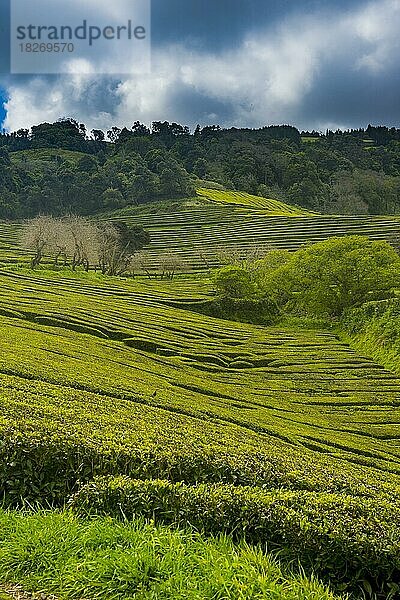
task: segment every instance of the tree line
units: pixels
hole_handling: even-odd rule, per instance
[[[400,129],[373,126],[348,131],[302,132],[288,125],[266,127],[258,129],[223,129],[217,125],[198,127],[192,132],[187,126],[166,122],[154,122],[151,128],[137,121],[129,128],[112,127],[108,132],[97,130],[87,131],[85,126],[69,118],[51,124],[45,123],[9,134],[0,135],[0,218],[11,219],[30,217],[43,213],[58,215],[70,212],[84,216],[163,198],[177,199],[194,195],[196,185],[218,184],[226,188],[278,199],[322,212],[341,214],[398,214],[400,210]]]
[[[141,226],[128,227],[125,222],[93,222],[83,217],[75,215],[68,215],[63,217],[57,218],[50,216],[39,216],[27,222],[23,230],[21,241],[21,246],[31,252],[30,268],[35,268],[42,264],[45,259],[52,259],[54,266],[69,266],[74,270],[81,266],[86,272],[92,267],[108,275],[123,275],[130,267],[133,256],[146,245],[150,242],[150,235]]]

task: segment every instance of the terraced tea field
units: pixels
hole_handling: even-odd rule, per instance
[[[20,248],[19,238],[20,238],[21,225],[16,224],[2,223],[0,221],[0,264],[6,264],[22,262],[26,262],[26,252]]]
[[[216,190],[212,189],[200,188],[197,192],[199,196],[203,197],[213,202],[224,204],[241,206],[248,208],[261,209],[271,215],[285,215],[298,216],[311,213],[302,208],[287,204],[273,199],[269,199],[241,192]]]
[[[154,205],[150,214],[133,211],[123,211],[120,216],[116,212],[113,218],[120,218],[128,222],[140,224],[150,231],[151,243],[148,249],[149,263],[155,265],[159,262],[160,255],[169,250],[181,257],[186,271],[198,271],[217,264],[216,252],[218,248],[234,248],[244,253],[249,246],[269,246],[293,251],[305,244],[315,243],[333,236],[352,235],[356,234],[367,235],[372,239],[391,239],[400,235],[400,219],[396,217],[313,215],[303,210],[274,201],[245,194],[202,189],[198,192],[205,200],[204,204],[193,206],[189,203],[179,208],[168,210],[162,205],[158,213],[154,211]]]
[[[3,270],[0,274],[0,486],[6,502],[14,504],[23,500],[60,503],[77,492],[73,505],[77,511],[93,507],[114,515],[113,494],[123,514],[157,515],[161,522],[178,522],[209,531],[246,531],[250,541],[273,543],[287,551],[306,568],[314,569],[318,557],[326,554],[317,573],[346,590],[350,565],[359,564],[359,577],[390,582],[397,567],[397,527],[400,517],[400,378],[348,347],[331,331],[256,326],[214,319],[178,307],[206,298],[211,290],[206,278],[182,279],[176,282],[73,279],[36,273],[32,275]],[[90,483],[95,476],[126,476],[140,481],[131,489],[124,479],[109,483]],[[343,566],[327,567],[336,551],[343,557]],[[90,491],[78,491],[85,482],[100,488]],[[373,556],[381,557],[381,544],[387,549],[382,566]],[[360,541],[364,527],[372,529],[366,542]]]
[[[288,460],[292,465],[286,484],[328,491],[347,484],[347,477],[365,487],[365,471],[360,465],[371,467],[371,481],[380,487],[400,473],[399,421],[400,380],[368,359],[358,355],[329,332],[266,328],[217,320],[174,307],[187,296],[204,297],[204,293],[193,290],[190,282],[169,288],[146,283],[96,284],[69,280],[40,278],[3,272],[0,277],[1,340],[0,370],[3,388],[3,432],[12,430],[18,436],[29,430],[40,437],[46,430],[54,441],[71,436],[102,453],[117,445],[123,454],[152,451],[154,445],[177,455],[190,453],[196,447],[196,455],[206,455],[213,447],[225,466],[218,477],[261,483],[271,476],[262,459],[256,470],[234,465],[238,451],[243,457],[247,452],[278,456],[283,466]],[[84,434],[89,420],[91,430],[90,439]],[[193,479],[193,475],[181,473],[185,479]],[[116,412],[109,412],[110,401]]]
[[[286,249],[293,251],[305,244],[315,243],[333,236],[352,235],[366,235],[375,240],[391,240],[400,236],[400,217],[314,215],[304,210],[275,201],[242,193],[200,189],[198,202],[194,200],[171,203],[172,209],[163,203],[153,203],[146,206],[128,208],[101,217],[142,225],[151,234],[151,242],[146,251],[149,270],[157,268],[161,256],[168,252],[180,257],[184,272],[195,272],[218,266],[218,250],[233,248],[244,254],[249,247],[268,247]],[[26,254],[19,248],[20,225],[2,223],[0,227],[0,264],[27,263]]]
[[[265,584],[277,581],[275,598],[334,598],[311,580],[291,579],[251,553],[246,563],[243,546],[232,547],[237,538],[261,545],[258,553],[277,548],[291,565],[301,563],[309,578],[314,571],[339,594],[349,589],[362,599],[361,589],[378,591],[372,598],[396,598],[400,576],[400,378],[343,342],[333,329],[250,325],[201,315],[198,307],[214,293],[206,272],[169,281],[142,278],[124,279],[10,268],[11,263],[26,262],[17,244],[19,226],[4,223],[0,229],[0,487],[6,504],[19,507],[24,501],[50,503],[54,508],[67,502],[70,512],[32,518],[40,531],[35,552],[38,562],[15,558],[27,554],[25,547],[10,555],[11,531],[22,531],[28,521],[0,512],[5,531],[0,532],[0,565],[7,564],[14,582],[20,582],[35,569],[44,571],[55,557],[44,558],[46,532],[55,524],[65,532],[88,529],[87,514],[132,519],[141,532],[137,516],[166,527],[192,528],[205,534],[230,534],[228,546],[211,538],[207,551],[234,558],[242,575],[232,574],[233,587],[194,598],[238,598],[243,577],[254,586],[254,598],[268,597]],[[212,252],[225,241],[233,245],[237,234],[242,248],[253,241],[266,243],[275,231],[276,247],[290,247],[332,234],[362,232],[378,239],[395,234],[398,220],[378,217],[268,216],[268,210],[211,202],[172,213],[137,214],[130,218],[151,230],[153,257],[170,246],[197,260],[196,269],[201,269],[200,240]],[[191,597],[187,591],[166,593],[168,574],[159,570],[160,557],[169,554],[166,548],[151,559],[151,574],[141,598],[154,598],[151,585],[164,585],[161,598]],[[85,570],[74,561],[62,578],[59,563],[44,585],[31,578],[31,589],[59,592],[58,584],[74,574],[70,597],[77,597],[77,580]],[[123,552],[100,578],[101,595],[83,586],[82,598],[108,597],[104,589],[133,557],[128,542],[123,542]],[[98,535],[98,548],[104,539],[114,548],[133,534],[126,522],[122,532],[113,521],[100,521],[92,526],[114,528]],[[110,598],[137,598],[124,587],[132,572],[127,569],[118,592]],[[178,538],[179,548],[189,547],[202,556],[196,540]],[[149,536],[176,535],[152,529]],[[86,545],[79,556],[95,556]],[[189,568],[184,555],[181,569]],[[203,565],[213,562],[208,553]],[[152,546],[165,548],[159,540]]]

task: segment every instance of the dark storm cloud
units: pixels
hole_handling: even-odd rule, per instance
[[[140,80],[97,77],[43,77],[39,80],[21,76],[0,78],[0,96],[10,96],[7,126],[13,128],[42,120],[68,115],[88,122],[89,126],[129,125],[135,120],[169,119],[189,124],[216,122],[226,126],[259,126],[270,123],[290,122],[301,128],[323,128],[327,126],[361,127],[369,122],[400,126],[400,44],[398,32],[400,28],[400,0],[304,0],[300,3],[296,0],[152,0],[153,71],[149,78]],[[0,0],[0,19],[1,35],[0,70],[5,70],[8,58],[7,42],[7,0]],[[105,5],[107,0],[97,0]]]
[[[267,27],[272,27],[293,14],[305,14],[317,11],[347,11],[362,4],[362,0],[337,0],[333,2],[329,0],[291,0],[152,0],[152,27],[153,43],[157,45],[185,41],[207,51],[236,46],[251,31],[255,31]]]
[[[235,111],[235,104],[233,99],[228,102],[212,98],[193,89],[182,87],[170,95],[170,106],[174,108],[180,116],[180,120],[193,128],[198,124],[203,125],[212,124],[229,123]]]
[[[348,71],[344,66],[331,65],[317,80],[299,108],[297,118],[299,122],[305,125],[318,122],[345,127],[373,124],[383,124],[400,127],[400,69],[392,70],[383,73],[373,74],[368,74],[361,72]]]

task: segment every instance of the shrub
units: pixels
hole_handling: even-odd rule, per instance
[[[215,272],[213,280],[218,294],[224,297],[237,299],[250,298],[256,295],[256,288],[251,275],[248,271],[240,267],[234,266],[226,266],[219,269]]]
[[[263,325],[272,324],[276,319],[280,312],[276,303],[268,298],[247,298],[238,298],[220,297],[213,300],[183,305],[185,309],[189,309],[197,312],[221,319],[227,319],[235,321],[243,321]]]
[[[369,302],[355,309],[349,310],[344,313],[341,320],[341,324],[344,329],[351,337],[353,345],[362,352],[371,356],[381,364],[397,373],[400,371],[400,298],[393,298],[388,300],[375,302]]]
[[[140,516],[160,522],[180,526],[190,526],[200,531],[215,534],[221,532],[232,533],[235,539],[244,538],[249,541],[283,549],[290,559],[300,559],[303,567],[314,570],[342,590],[362,584],[366,589],[390,591],[400,576],[400,508],[384,500],[355,498],[345,495],[308,492],[272,491],[222,484],[189,486],[184,484],[158,480],[138,481],[124,477],[110,478],[99,478],[83,487],[69,502],[70,507],[81,515],[96,514],[118,516],[130,519]]]
[[[256,263],[256,267],[259,272],[260,277],[267,274],[284,265],[291,260],[292,254],[287,250],[276,249],[272,249],[261,259]]]

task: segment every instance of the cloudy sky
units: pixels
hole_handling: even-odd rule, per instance
[[[302,129],[342,128],[364,126],[369,123],[400,126],[400,0],[166,0],[152,0],[152,67],[150,72],[139,76],[90,74],[90,64],[83,74],[77,70],[62,76],[9,75],[9,0],[0,0],[0,108],[0,122],[10,130],[67,116],[83,121],[90,127],[106,129],[112,125],[129,126],[135,121],[169,120],[191,125],[217,123],[226,126],[258,127],[267,124],[291,123]],[[78,16],[95,19],[101,8],[105,13],[120,2],[126,8],[131,0],[67,0],[69,11],[74,4]],[[111,58],[97,56],[96,60]]]

